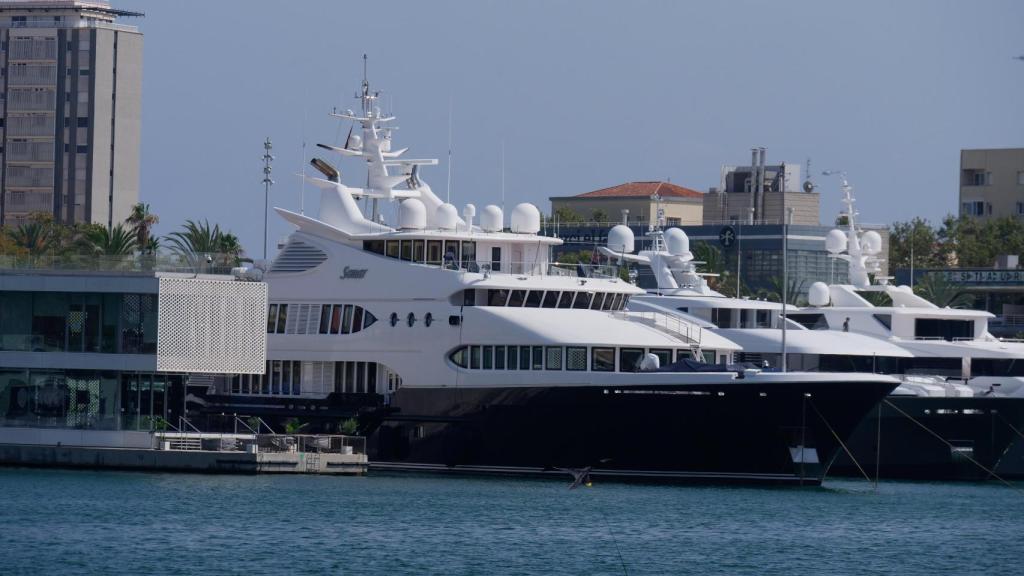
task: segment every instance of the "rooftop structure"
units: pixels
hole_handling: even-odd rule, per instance
[[[663,215],[669,225],[699,224],[702,220],[703,194],[694,190],[668,182],[656,181],[643,181],[626,183],[573,196],[563,197],[551,197],[553,215],[562,210],[568,210],[586,221],[617,222],[647,223],[657,218],[659,199]]]
[[[743,166],[722,165],[720,185],[711,189],[704,197],[703,224],[724,224],[729,223],[752,224],[780,224],[784,223],[815,226],[819,224],[820,198],[811,182],[801,182],[800,165],[786,162],[775,165],[766,165],[766,152],[764,148],[754,148],[751,165]],[[792,220],[786,221],[788,208],[793,208]]]

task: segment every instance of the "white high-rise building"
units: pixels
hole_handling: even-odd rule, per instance
[[[67,0],[0,1],[0,194],[0,225],[18,225],[37,212],[51,213],[56,221],[66,223],[91,222],[109,226],[125,219],[139,195],[142,49],[143,37],[136,27],[114,23],[117,18],[143,14],[114,9],[105,1]]]

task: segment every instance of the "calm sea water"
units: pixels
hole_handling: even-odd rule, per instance
[[[0,469],[0,574],[577,574],[774,574],[901,573],[1024,574],[1024,493],[995,485],[884,482],[876,493],[867,482],[830,481],[821,489],[777,489],[624,485],[605,483],[569,491],[567,481],[384,475],[357,478],[262,476],[256,477]]]

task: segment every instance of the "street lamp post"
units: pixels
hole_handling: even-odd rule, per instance
[[[269,212],[269,191],[274,182],[271,178],[272,170],[272,162],[275,157],[271,154],[272,148],[272,143],[269,137],[264,141],[265,154],[263,155],[264,165],[263,171],[264,175],[263,181],[265,188],[265,211],[264,234],[263,259],[266,260],[268,251],[268,234]]]

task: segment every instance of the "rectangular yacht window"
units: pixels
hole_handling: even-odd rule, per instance
[[[563,350],[562,347],[554,346],[556,347],[546,347],[545,369],[549,370],[562,370],[562,354]]]
[[[574,292],[572,291],[566,291],[562,292],[557,305],[558,308],[571,308],[573,300]]]
[[[651,349],[648,351],[658,357],[659,361],[659,365],[663,367],[671,363],[672,355],[672,349]]]
[[[408,261],[412,261],[412,256],[413,240],[402,240],[400,246],[400,254],[401,260]]]
[[[492,271],[501,271],[501,247],[492,247],[491,252],[491,261],[490,263]]]
[[[612,309],[612,305],[615,299],[616,295],[614,294],[607,294],[600,309],[606,311]]]
[[[555,308],[560,294],[558,291],[547,291],[543,300],[542,307],[547,308]]]
[[[621,348],[619,355],[619,372],[634,372],[639,369],[639,365],[644,354],[644,350],[636,348]]]
[[[288,396],[291,392],[292,368],[293,361],[282,361],[281,380],[281,393]]]
[[[387,240],[386,243],[386,250],[385,252],[386,256],[393,258],[398,258],[400,251],[400,242],[397,240]]]
[[[476,289],[466,289],[462,292],[464,293],[463,304],[465,306],[475,306],[476,298]]]
[[[331,319],[331,311],[332,307],[328,304],[321,305],[321,313],[318,334],[328,334],[330,329]]]
[[[592,294],[588,292],[578,292],[575,300],[573,304],[573,309],[586,309],[590,307],[591,300]]]
[[[341,334],[347,334],[351,333],[352,322],[353,314],[353,305],[345,305],[342,319]]]
[[[470,346],[470,369],[480,369],[481,363],[481,346]]]
[[[445,268],[454,269],[459,269],[460,256],[461,252],[460,247],[460,241],[446,240],[444,243],[443,262]]]
[[[566,347],[566,370],[575,371],[585,371],[587,368],[587,349],[584,347]]]
[[[518,367],[518,346],[507,346],[507,366],[509,370],[516,370]]]
[[[519,370],[530,370],[531,346],[520,346],[519,361]]]
[[[371,241],[364,241],[364,250],[374,253],[381,254],[385,254],[385,242],[381,240],[375,240]]]
[[[363,308],[359,306],[354,306],[353,316],[352,323],[352,333],[358,332],[362,329],[363,325]]]
[[[412,261],[419,263],[423,263],[425,259],[424,250],[424,240],[417,239],[412,241]]]
[[[428,240],[426,243],[426,260],[428,264],[439,265],[442,263],[442,241],[438,240]]]
[[[614,371],[615,367],[615,348],[592,348],[592,365],[591,369],[594,371]]]
[[[591,309],[600,310],[602,306],[605,295],[605,293],[596,293],[592,301]]]
[[[526,299],[525,306],[528,307],[535,308],[540,307],[541,302],[543,298],[544,291],[532,290],[534,291],[530,291]]]
[[[278,312],[278,304],[270,304],[268,308],[267,327],[267,333],[274,333],[276,329],[276,324]]]
[[[488,289],[488,306],[505,306],[509,292],[508,290],[494,289]]]
[[[341,305],[334,305],[332,308],[330,330],[330,334],[339,334],[341,325],[341,318],[343,306]]]
[[[493,369],[493,346],[483,346],[482,368],[486,370]]]
[[[474,272],[478,271],[478,266],[476,262],[476,246],[475,242],[469,241],[463,241],[462,244],[462,258],[461,256],[462,267],[470,271]]]
[[[532,370],[542,370],[544,367],[544,354],[542,346],[534,346],[532,350]]]
[[[526,290],[512,290],[507,306],[512,307],[522,307],[524,302],[526,298]]]
[[[505,346],[495,346],[494,353],[494,369],[499,370],[504,370],[505,368],[506,353]]]
[[[280,304],[278,310],[278,318],[276,328],[276,333],[281,334],[285,333],[285,329],[288,313],[288,304]]]

